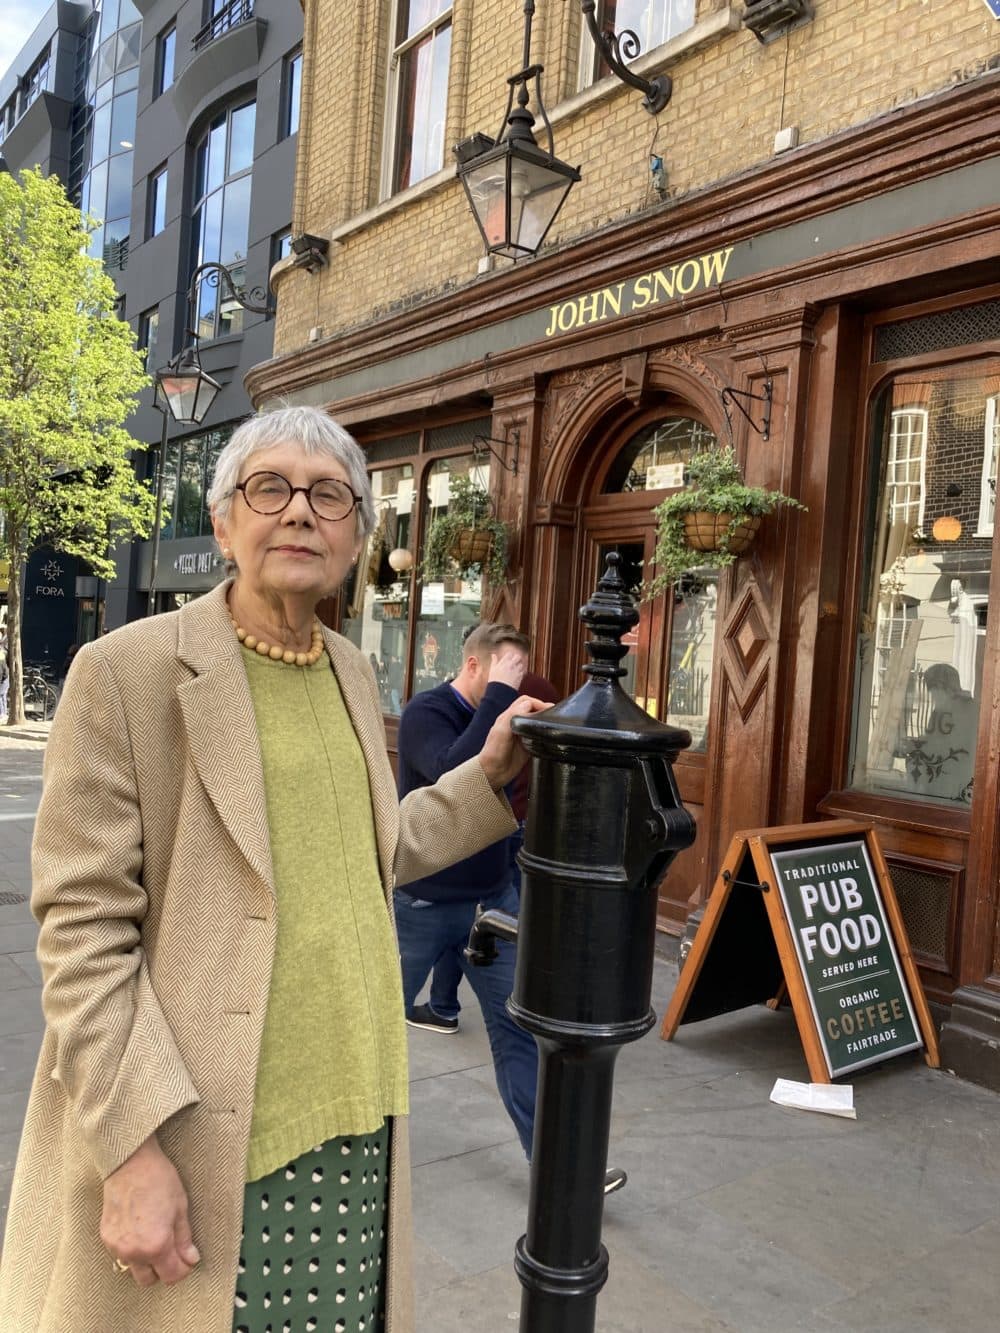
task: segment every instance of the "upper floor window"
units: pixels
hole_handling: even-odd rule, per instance
[[[147,237],[152,237],[162,232],[166,224],[166,204],[168,177],[166,165],[149,177],[147,216]]]
[[[887,469],[887,502],[891,524],[900,523],[915,531],[922,530],[925,496],[925,470],[928,418],[927,410],[921,408],[903,407],[892,410],[891,417]]]
[[[444,140],[450,59],[452,5],[444,0],[397,0],[390,74],[390,150],[386,155],[389,168],[385,185],[386,193],[395,193],[416,183],[440,169],[444,159]]]
[[[207,21],[194,38],[193,45],[197,52],[233,28],[251,20],[254,15],[254,0],[209,0]]]
[[[291,247],[291,228],[287,227],[272,236],[271,251],[271,266],[292,254]]]
[[[154,88],[154,96],[159,96],[172,85],[174,78],[174,70],[176,43],[176,26],[172,26],[159,36],[157,43]]]
[[[148,372],[157,367],[157,352],[159,313],[158,305],[140,314],[137,336],[137,345],[139,349],[146,351],[146,368]]]
[[[621,38],[626,32],[634,33],[639,42],[641,56],[691,28],[695,20],[695,0],[599,0],[596,13],[599,29],[603,31],[612,30]],[[588,28],[583,25],[580,66],[580,87],[586,87],[611,73],[610,69],[595,48]]]
[[[296,133],[299,127],[302,67],[302,54],[301,50],[286,58],[284,74],[281,136],[286,137]]]
[[[21,105],[22,115],[38,96],[49,88],[50,62],[50,47],[46,47],[24,77],[22,82]]]
[[[994,529],[998,459],[1000,448],[1000,394],[993,394],[986,399],[983,467],[980,491],[980,508],[977,535],[992,536]]]
[[[251,102],[222,113],[213,120],[198,144],[195,153],[194,208],[192,219],[192,271],[200,264],[214,260],[228,268],[238,292],[245,290],[256,104]],[[242,332],[243,308],[233,299],[225,282],[201,281],[197,304],[196,327],[199,338],[207,339]]]

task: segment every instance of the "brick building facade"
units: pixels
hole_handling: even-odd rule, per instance
[[[682,797],[699,821],[699,839],[661,885],[661,927],[678,936],[707,892],[733,830],[849,815],[878,825],[950,1065],[1000,1087],[1000,777],[990,759],[1000,745],[1000,620],[989,613],[1000,402],[1000,24],[983,0],[820,0],[798,6],[696,0],[605,0],[600,12],[636,29],[645,44],[632,69],[672,76],[673,98],[657,117],[643,111],[639,94],[600,70],[576,0],[538,0],[533,36],[557,156],[582,171],[538,256],[521,262],[486,261],[450,150],[474,132],[498,133],[510,75],[521,66],[522,6],[517,0],[385,0],[356,8],[305,0],[304,90],[292,232],[329,239],[328,266],[311,272],[283,260],[271,275],[279,300],[274,356],[247,377],[256,405],[298,400],[328,406],[367,448],[383,522],[335,616],[378,670],[391,745],[401,702],[455,668],[464,625],[484,611],[509,617],[532,633],[538,668],[565,691],[577,687],[583,644],[575,614],[613,546],[638,585],[655,541],[651,507],[681,483],[685,459],[712,442],[734,443],[748,478],[800,497],[809,510],[768,521],[747,557],[643,605],[625,683],[646,710],[690,729],[694,743],[676,765]],[[488,484],[514,535],[506,585],[490,589],[473,576],[421,583],[418,560],[428,522],[448,504],[452,477],[471,474]],[[770,11],[793,8],[802,20],[760,42],[752,31]],[[382,558],[392,546],[408,548],[414,567],[396,577]]]

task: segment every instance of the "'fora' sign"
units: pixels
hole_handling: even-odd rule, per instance
[[[545,337],[549,338],[611,319],[639,312],[667,301],[679,299],[720,285],[724,279],[734,247],[728,247],[645,273],[637,277],[580,295],[550,307]]]

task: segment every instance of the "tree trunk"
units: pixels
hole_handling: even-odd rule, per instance
[[[8,666],[9,672],[8,715],[8,725],[24,724],[25,718],[23,700],[23,671],[21,637],[21,584],[25,559],[15,533],[10,542],[10,564],[8,594]]]

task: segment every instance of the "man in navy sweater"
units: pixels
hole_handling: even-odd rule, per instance
[[[416,996],[437,961],[449,953],[460,965],[480,1003],[490,1042],[498,1089],[526,1153],[530,1158],[537,1076],[537,1049],[533,1038],[511,1020],[505,1006],[514,982],[515,947],[498,940],[498,958],[490,967],[472,967],[463,955],[478,904],[517,914],[517,896],[511,882],[508,838],[503,840],[431,877],[410,883],[395,892],[395,910],[402,961],[404,999],[407,1016],[412,1019]],[[441,775],[478,754],[494,721],[516,698],[528,661],[528,639],[512,626],[484,623],[470,634],[463,647],[463,666],[455,678],[413,698],[403,710],[398,733],[398,786],[400,798],[417,787],[433,785]]]

